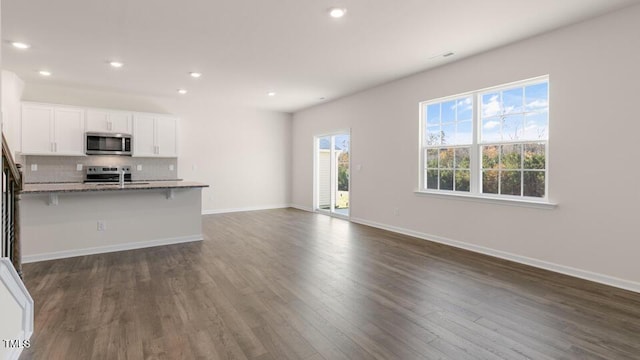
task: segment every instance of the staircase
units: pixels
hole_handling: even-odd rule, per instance
[[[34,315],[33,311],[34,307],[33,301],[22,281],[21,249],[19,220],[20,206],[20,192],[22,188],[22,176],[19,165],[16,165],[3,134],[2,139],[2,229],[0,267],[0,360],[11,360],[18,359],[23,349],[30,346],[29,340],[33,331]]]

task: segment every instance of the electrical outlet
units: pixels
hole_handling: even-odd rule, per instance
[[[77,164],[76,166],[76,170],[78,171],[82,171],[83,169],[83,164]]]
[[[196,171],[197,169],[197,167],[194,163],[192,166],[192,171]]]
[[[97,225],[97,231],[105,231],[106,229],[106,222],[101,220],[98,220]]]
[[[142,166],[143,165],[139,164],[136,166],[136,170],[138,171],[142,171]]]
[[[399,216],[399,208],[395,207],[397,208],[393,208],[393,215],[395,216]]]
[[[174,166],[175,165],[171,164],[169,166],[169,171],[174,171]]]
[[[38,171],[38,165],[36,164],[31,164],[31,171]]]

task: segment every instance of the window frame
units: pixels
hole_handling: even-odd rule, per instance
[[[549,199],[549,159],[551,110],[549,104],[547,108],[547,134],[546,139],[531,140],[527,139],[493,141],[481,142],[481,135],[482,118],[481,109],[482,96],[492,92],[499,92],[515,88],[523,88],[528,86],[545,82],[547,83],[547,101],[551,104],[550,95],[551,91],[549,74],[527,79],[498,85],[476,90],[419,102],[419,165],[418,188],[415,192],[419,194],[430,194],[448,197],[484,199],[504,203],[538,204],[556,206]],[[483,163],[482,150],[485,146],[497,146],[513,144],[522,144],[523,148],[528,143],[545,143],[545,167],[542,171],[545,177],[544,184],[544,197],[527,196],[523,195],[524,168],[517,169],[521,174],[521,195],[494,194],[482,192]],[[464,144],[426,145],[426,110],[429,105],[451,101],[466,97],[472,97],[472,143],[468,145]],[[428,149],[452,148],[469,147],[470,162],[469,166],[470,176],[469,192],[427,188],[426,180],[428,165],[426,156]],[[524,158],[521,150],[521,167],[523,167]]]

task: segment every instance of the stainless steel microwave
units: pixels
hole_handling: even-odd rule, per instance
[[[111,155],[132,156],[132,135],[127,134],[101,133],[87,132],[85,137],[86,155]]]

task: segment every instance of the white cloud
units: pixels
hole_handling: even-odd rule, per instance
[[[472,101],[471,97],[467,97],[454,103],[450,108],[451,110],[455,110],[457,107],[459,112],[466,111],[468,111],[472,109]]]
[[[483,104],[483,116],[486,117],[495,115],[499,113],[500,111],[500,106],[499,97],[496,93],[496,95],[492,96],[489,101],[488,103]]]
[[[494,120],[493,120],[486,122],[483,126],[485,129],[489,130],[494,128],[500,125],[500,121]]]
[[[529,102],[527,105],[528,108],[533,109],[548,108],[549,105],[547,100],[541,99],[536,99],[536,100]]]

